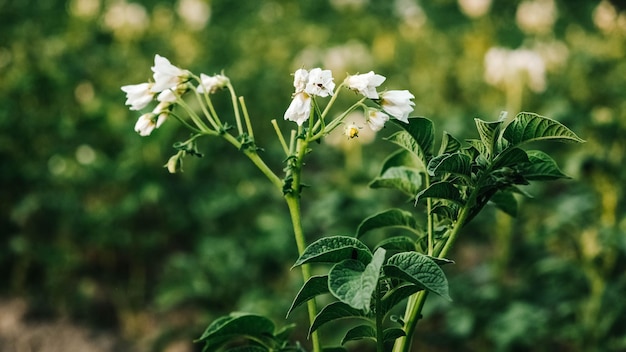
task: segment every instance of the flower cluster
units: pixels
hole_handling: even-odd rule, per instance
[[[379,105],[375,108],[363,105],[368,126],[374,131],[380,131],[391,117],[408,124],[408,116],[413,110],[415,104],[411,101],[415,97],[407,90],[393,90],[378,92],[377,89],[387,78],[372,71],[364,74],[350,75],[341,84]],[[299,69],[294,73],[294,86],[295,90],[292,101],[284,115],[285,120],[291,120],[301,125],[310,118],[313,96],[325,97],[333,95],[335,86],[331,71],[315,68],[310,71]],[[358,135],[352,128],[347,135],[354,137]]]
[[[121,90],[125,92],[127,100],[125,104],[130,106],[130,110],[138,111],[143,109],[156,99],[157,104],[151,111],[140,116],[135,125],[135,131],[142,136],[149,136],[155,128],[159,128],[167,119],[175,105],[182,95],[191,89],[190,79],[195,78],[199,83],[196,89],[198,93],[212,93],[228,84],[230,79],[221,74],[213,76],[202,74],[200,78],[194,77],[190,71],[182,69],[174,65],[167,59],[157,54],[154,60],[154,66],[150,67],[153,72],[153,82],[122,86]]]

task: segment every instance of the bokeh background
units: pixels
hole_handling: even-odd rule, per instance
[[[5,351],[198,351],[192,342],[215,317],[237,309],[269,315],[279,324],[300,323],[293,337],[306,345],[304,309],[284,321],[284,315],[300,283],[297,273],[288,270],[297,256],[286,209],[280,197],[259,172],[231,147],[217,138],[200,141],[201,159],[185,159],[185,173],[170,175],[162,166],[173,153],[172,144],[188,135],[173,119],[145,138],[132,131],[138,114],[127,109],[120,86],[148,81],[155,53],[165,56],[180,67],[209,74],[225,72],[246,99],[265,158],[276,171],[282,168],[282,154],[269,121],[276,117],[285,132],[293,125],[281,121],[293,90],[291,73],[299,67],[332,69],[337,83],[348,73],[375,71],[386,76],[385,88],[410,90],[415,96],[416,114],[434,119],[439,133],[445,130],[462,139],[476,137],[472,118],[496,120],[501,112],[533,111],[564,123],[588,142],[582,145],[541,144],[573,179],[527,187],[535,198],[520,200],[519,216],[513,219],[488,207],[466,230],[451,257],[457,264],[449,267],[452,303],[430,299],[416,338],[415,351],[626,351],[626,227],[624,198],[626,134],[626,4],[622,1],[508,0],[319,0],[315,1],[139,0],[0,0],[0,350]],[[304,220],[309,242],[323,235],[351,234],[363,218],[393,205],[421,212],[394,192],[367,188],[392,146],[382,138],[395,130],[390,126],[373,138],[328,138],[310,156],[305,182],[311,185],[304,196]],[[217,97],[218,110],[229,117],[229,105]],[[336,329],[322,329],[331,340]]]

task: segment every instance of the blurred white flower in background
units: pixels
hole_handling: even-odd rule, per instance
[[[557,17],[557,9],[554,0],[528,0],[520,3],[518,6],[516,14],[516,21],[519,28],[527,34],[547,34],[551,32]]]
[[[478,18],[483,16],[489,12],[491,6],[492,0],[458,0],[458,4],[460,8],[461,12],[462,12],[467,16],[471,18]]]
[[[622,12],[618,12],[614,5],[609,2],[610,1],[602,0],[596,7],[593,12],[593,21],[596,27],[605,34],[611,33],[617,31],[622,33],[626,33],[626,13]]]
[[[207,24],[211,15],[211,9],[209,5],[206,1],[198,0],[179,0],[176,10],[178,14],[188,27],[193,30],[202,30]]]
[[[528,87],[534,92],[538,93],[543,92],[546,88],[546,65],[544,60],[537,52],[526,49],[518,49],[512,50],[499,47],[494,47],[489,49],[484,58],[485,72],[484,77],[486,82],[491,85],[502,88],[506,88],[511,82],[523,80]]]
[[[141,4],[135,3],[128,3],[124,1],[120,1],[114,3],[107,8],[103,18],[103,26],[107,29],[113,32],[116,36],[121,38],[130,39],[141,36],[147,29],[149,25],[150,19],[146,10]]]

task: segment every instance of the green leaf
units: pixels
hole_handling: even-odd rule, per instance
[[[406,336],[406,334],[404,330],[400,328],[388,328],[383,331],[383,340],[384,342],[391,341],[395,341],[397,338],[401,337]]]
[[[231,313],[230,315],[218,318],[211,324],[207,328],[200,338],[194,341],[197,342],[205,341],[204,351],[216,350],[220,346],[235,338],[245,338],[266,343],[271,345],[273,341],[274,325],[272,321],[262,316],[244,313]]]
[[[376,229],[392,227],[406,228],[413,232],[417,226],[417,222],[410,212],[395,208],[393,208],[373,215],[363,220],[357,229],[356,237],[360,237],[367,232]]]
[[[527,153],[523,150],[516,147],[512,147],[505,150],[496,157],[493,164],[493,169],[498,169],[504,167],[514,167],[520,164],[525,163],[529,161]]]
[[[353,259],[358,260],[364,263],[370,263],[372,256],[371,252],[367,246],[357,239],[353,237],[343,236],[331,236],[324,237],[310,244],[298,259],[292,268],[307,263],[319,262],[324,263],[336,263],[346,259]]]
[[[449,132],[444,131],[440,148],[439,154],[449,154],[454,153],[460,150],[462,146],[460,141],[448,133]]]
[[[504,191],[500,190],[493,195],[489,200],[494,203],[496,207],[512,217],[516,217],[517,213],[518,207],[517,201],[513,195],[513,193],[509,191]]]
[[[375,250],[378,248],[383,248],[389,251],[412,251],[416,249],[415,241],[412,238],[404,236],[395,236],[383,240],[377,244]]]
[[[418,169],[418,170],[423,168],[421,161],[412,153],[405,149],[398,149],[387,157],[383,162],[383,165],[381,169],[381,175],[388,169],[394,167],[399,167],[401,166],[409,168]]]
[[[319,327],[329,322],[340,319],[349,318],[366,318],[361,310],[356,309],[351,307],[347,304],[342,302],[333,302],[324,307],[316,316],[312,325],[309,330],[309,337],[312,332],[316,331]]]
[[[481,119],[475,118],[474,120],[482,142],[485,147],[486,155],[490,158],[499,152],[497,144],[501,130],[502,120],[491,122],[487,122]]]
[[[372,188],[390,188],[399,190],[410,196],[414,196],[419,190],[422,184],[422,178],[417,169],[405,167],[392,167],[386,170],[385,170],[383,174],[372,181],[368,186]]]
[[[459,191],[452,182],[443,182],[432,183],[429,187],[419,192],[415,198],[416,203],[423,198],[433,198],[444,199],[452,201],[461,205],[463,204],[463,200]]]
[[[369,264],[365,265],[361,262],[355,260],[349,259],[336,264],[331,268],[328,278],[328,286],[331,293],[339,300],[349,305],[353,308],[369,312],[372,296],[376,288],[380,274],[380,270],[385,260],[385,249],[379,248],[374,254],[372,260]]]
[[[270,352],[269,348],[258,346],[240,346],[238,347],[230,348],[225,351],[227,352]]]
[[[308,279],[297,294],[292,304],[287,313],[287,318],[293,310],[305,302],[321,294],[329,293],[328,282],[328,278],[327,274],[322,276],[313,276]]]
[[[423,285],[408,284],[404,284],[397,287],[386,293],[381,299],[381,311],[376,313],[385,315],[395,306],[403,300],[416,293],[424,289]]]
[[[473,154],[477,153],[481,155],[486,156],[488,155],[488,150],[481,140],[477,139],[468,139],[464,140],[469,144],[468,150],[476,150]]]
[[[364,325],[359,325],[347,331],[344,337],[341,342],[343,346],[346,342],[353,341],[363,339],[369,339],[376,340],[376,331],[374,327],[368,324],[362,324]]]
[[[524,112],[520,112],[504,130],[503,137],[510,142],[512,146],[518,146],[527,143],[540,140],[552,140],[564,142],[585,142],[564,125],[552,119],[532,113]]]
[[[347,350],[345,348],[341,347],[323,347],[322,351],[325,352],[347,352]]]
[[[444,298],[451,300],[449,296],[448,281],[440,266],[427,256],[417,252],[406,252],[396,254],[389,259],[383,268],[386,276],[395,277],[400,279],[423,287],[429,291],[437,294]]]
[[[458,213],[459,210],[457,205],[448,203],[449,204],[445,204],[440,203],[436,204],[432,207],[431,213],[440,216],[438,217],[449,219],[454,221],[457,217]]]
[[[438,175],[444,173],[449,173],[455,175],[460,175],[469,178],[471,173],[471,160],[469,156],[459,152],[451,154],[443,154],[431,159],[427,167],[427,170],[430,176]]]
[[[408,119],[409,124],[401,123],[398,121],[392,119],[397,125],[401,127],[410,134],[410,135],[417,143],[419,145],[422,152],[425,156],[431,156],[433,153],[433,149],[435,137],[434,132],[434,126],[432,121],[423,117],[413,117]]]
[[[555,161],[547,154],[538,150],[527,151],[528,157],[528,163],[522,165],[520,171],[523,177],[529,180],[554,180],[562,178],[569,178],[569,176],[565,175],[559,168]]]
[[[282,344],[286,344],[291,334],[295,329],[296,328],[296,324],[291,324],[287,325],[282,328],[274,333],[274,337],[277,343]]]

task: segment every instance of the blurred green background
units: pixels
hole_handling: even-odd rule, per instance
[[[184,173],[171,175],[162,166],[173,153],[172,144],[188,135],[173,119],[145,138],[132,131],[139,113],[128,111],[120,86],[148,81],[155,53],[165,56],[179,67],[212,75],[224,70],[246,102],[257,128],[256,138],[272,168],[280,171],[283,157],[269,121],[276,117],[285,132],[293,125],[281,121],[293,90],[291,73],[299,67],[332,69],[337,83],[348,73],[374,71],[386,76],[385,89],[409,89],[415,96],[416,114],[434,119],[439,133],[445,130],[462,139],[475,137],[473,117],[494,121],[501,111],[532,111],[561,121],[588,142],[582,145],[542,144],[574,179],[527,187],[536,198],[522,200],[518,217],[514,219],[489,208],[466,229],[452,257],[458,264],[447,268],[454,302],[428,301],[425,320],[418,327],[415,351],[626,351],[626,228],[624,195],[626,135],[626,7],[624,1],[386,0],[252,1],[202,0],[155,1],[95,0],[0,0],[0,268],[0,306],[25,305],[19,324],[65,321],[115,336],[118,351],[192,351],[191,343],[215,317],[237,309],[270,315],[280,325],[298,321],[301,327],[293,337],[306,345],[304,308],[286,322],[283,317],[300,284],[297,271],[288,271],[297,256],[286,209],[280,197],[255,168],[221,139],[204,139],[199,144],[203,159],[186,159]],[[390,126],[371,141],[364,137],[345,143],[344,138],[329,138],[310,156],[305,182],[313,186],[304,194],[304,226],[311,241],[323,235],[351,234],[363,218],[393,205],[420,212],[398,194],[366,187],[393,146],[381,139],[394,131]],[[0,323],[0,349],[11,351],[19,334]],[[222,116],[229,116],[228,103],[216,97]],[[321,329],[333,339],[334,328]]]

